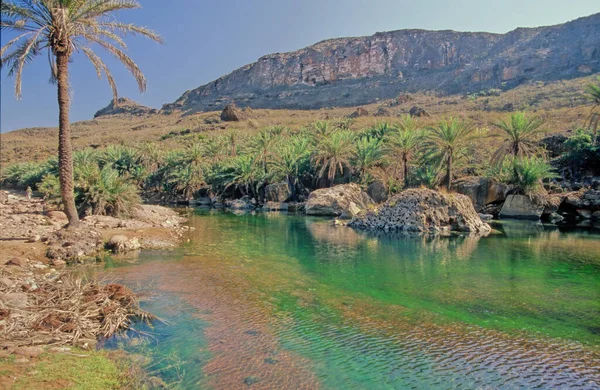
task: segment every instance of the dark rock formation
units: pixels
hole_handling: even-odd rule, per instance
[[[417,106],[413,106],[409,111],[409,115],[413,117],[429,117],[430,115],[426,110],[422,108]]]
[[[482,177],[465,177],[456,181],[453,185],[454,190],[469,197],[477,211],[482,211],[484,207],[490,204],[496,204],[504,201],[511,187],[505,184],[499,183],[491,179]]]
[[[522,219],[539,220],[542,215],[544,209],[544,205],[538,204],[528,196],[522,195],[508,195],[499,214],[500,219]]]
[[[105,107],[101,109],[94,114],[94,118],[105,116],[114,115],[127,115],[140,116],[145,115],[154,114],[159,111],[139,104],[127,98],[122,97],[118,99],[117,103],[116,105],[114,99]]]
[[[373,200],[356,184],[345,184],[327,188],[319,189],[314,191],[310,194],[306,204],[306,215],[340,216],[344,211],[357,208],[361,210],[365,210],[370,206],[374,205]]]
[[[474,32],[407,30],[378,33],[368,37],[330,39],[294,52],[267,55],[257,61],[196,89],[185,92],[177,101],[162,107],[167,112],[176,109],[192,112],[221,109],[234,100],[241,105],[256,108],[279,108],[314,109],[329,106],[358,106],[374,102],[378,99],[391,99],[407,92],[434,90],[444,93],[465,93],[496,88],[509,89],[529,81],[548,81],[580,77],[600,71],[600,13],[555,26],[517,29],[505,34]]]
[[[291,193],[288,184],[284,182],[280,183],[276,183],[270,184],[265,187],[265,197],[268,202],[277,202],[279,203],[288,201],[292,194]]]
[[[468,232],[480,234],[488,234],[491,229],[489,225],[483,222],[475,210],[469,198],[461,194],[446,194],[427,189],[408,189],[394,196],[376,210],[368,211],[364,216],[353,219],[348,226],[360,229],[375,230],[417,232],[426,233],[457,231]]]
[[[228,104],[223,110],[220,115],[220,119],[224,121],[240,121],[246,119],[246,117],[245,113],[241,110],[234,104],[232,103],[233,104]]]

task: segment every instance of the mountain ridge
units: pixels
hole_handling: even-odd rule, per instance
[[[510,89],[529,81],[549,81],[574,78],[600,72],[600,13],[557,25],[526,28],[520,27],[504,34],[484,32],[465,32],[450,30],[436,30],[410,29],[379,32],[369,36],[333,38],[324,40],[292,52],[268,54],[217,79],[199,87],[187,91],[174,102],[163,105],[162,112],[179,110],[190,113],[217,110],[234,100],[238,105],[256,108],[316,109],[325,107],[362,105],[393,97],[405,92],[434,91],[443,94],[465,93],[493,88]]]

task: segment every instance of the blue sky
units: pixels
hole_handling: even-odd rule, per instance
[[[148,79],[147,93],[140,94],[133,79],[120,64],[109,59],[106,53],[99,51],[111,68],[119,86],[119,94],[158,109],[165,103],[174,101],[186,90],[195,88],[270,53],[292,51],[329,38],[368,35],[378,32],[408,28],[438,29],[450,29],[462,31],[485,31],[503,33],[515,28],[557,24],[600,11],[599,0],[305,0],[301,1],[285,0],[141,0],[143,9],[123,12],[117,16],[123,21],[132,22],[154,29],[163,36],[165,43],[161,45],[138,38],[128,38],[129,54],[140,66]],[[56,87],[49,83],[48,63],[45,56],[41,56],[25,69],[22,101],[17,101],[14,96],[14,79],[6,77],[6,70],[1,73],[1,92],[0,129],[4,132],[24,127],[57,126]],[[94,113],[110,101],[112,94],[105,80],[98,80],[92,67],[83,56],[76,55],[71,65],[72,104],[71,121],[91,119]],[[4,44],[11,36],[4,32],[0,40]]]

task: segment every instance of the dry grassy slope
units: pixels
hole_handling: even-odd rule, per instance
[[[545,127],[552,133],[566,132],[584,124],[591,106],[582,95],[586,85],[596,80],[594,76],[573,80],[525,85],[503,93],[499,96],[479,97],[474,100],[459,96],[437,96],[433,94],[410,94],[411,101],[396,106],[388,107],[389,101],[364,106],[371,114],[384,105],[393,116],[361,117],[354,121],[352,129],[359,130],[381,121],[394,121],[398,114],[406,113],[415,105],[425,108],[432,116],[422,120],[424,125],[434,124],[438,120],[451,116],[468,118],[481,127],[489,127],[491,122],[509,115],[501,110],[509,102],[517,109],[533,112],[545,118]],[[177,136],[161,140],[162,136],[174,131],[189,129],[195,134],[215,135],[235,129],[249,134],[263,127],[274,125],[283,125],[292,128],[299,128],[317,120],[341,118],[352,113],[356,108],[331,108],[305,111],[261,109],[253,110],[249,119],[241,122],[223,122],[209,125],[205,121],[209,117],[218,118],[219,112],[209,112],[186,116],[176,113],[168,115],[158,114],[143,116],[110,116],[74,123],[72,127],[74,148],[79,149],[90,146],[101,147],[111,144],[135,145],[144,141],[155,141],[163,144],[165,150],[189,142],[193,135]],[[29,128],[2,134],[1,159],[2,166],[15,162],[43,160],[57,151],[57,128]]]

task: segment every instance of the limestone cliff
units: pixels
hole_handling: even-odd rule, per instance
[[[403,30],[380,33],[367,37],[331,39],[294,52],[271,54],[203,86],[186,92],[176,102],[164,105],[163,110],[170,111],[178,109],[191,112],[222,109],[227,103],[234,101],[242,107],[265,108],[289,108],[312,109],[330,106],[347,106],[371,103],[377,100],[395,97],[402,92],[434,90],[444,93],[461,93],[496,88],[508,89],[529,81],[567,79],[600,72],[600,13],[555,26],[534,28],[520,28],[505,34],[474,32]]]

